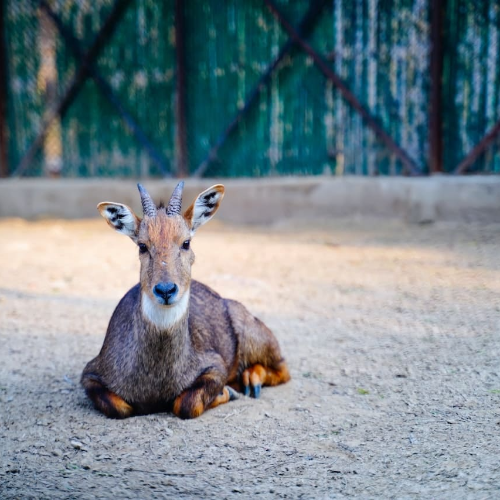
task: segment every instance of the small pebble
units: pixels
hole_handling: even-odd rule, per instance
[[[83,459],[80,464],[83,469],[88,470],[93,469],[91,460],[87,459]]]
[[[75,440],[73,440],[69,443],[76,449],[83,449],[84,444],[80,442]]]

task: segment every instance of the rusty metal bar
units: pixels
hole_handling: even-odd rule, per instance
[[[9,173],[8,156],[8,149],[7,96],[7,55],[5,35],[5,12],[6,4],[5,0],[0,0],[0,177],[7,177]]]
[[[431,3],[431,45],[430,66],[431,82],[429,112],[429,169],[431,173],[443,172],[443,158],[442,154],[443,150],[442,105],[442,87],[444,52],[443,27],[446,0],[433,0]]]
[[[177,126],[176,131],[177,177],[185,177],[188,173],[187,135],[186,114],[186,78],[185,35],[185,25],[184,0],[176,0],[175,5],[175,33],[176,55],[176,118]]]
[[[386,147],[394,153],[404,166],[406,173],[413,175],[421,175],[422,172],[416,163],[395,141],[379,124],[375,117],[367,110],[349,89],[343,81],[323,60],[319,55],[300,35],[286,20],[272,0],[263,0],[266,5],[288,34],[311,58],[327,79],[331,81],[337,88],[344,98],[363,119],[367,126],[373,131],[380,141],[384,143]]]
[[[453,174],[465,174],[468,170],[473,164],[492,144],[500,133],[500,121],[498,121],[483,138],[466,156],[460,163],[455,170]]]
[[[283,59],[296,45],[296,42],[291,36],[280,50],[277,56],[268,66],[248,95],[243,107],[239,110],[224,131],[222,132],[204,160],[193,173],[194,177],[201,177],[212,161],[216,159],[219,150],[230,136],[236,129],[243,118],[252,107],[256,101],[261,92],[269,82],[271,77]],[[303,36],[307,36],[311,32],[318,17],[326,3],[326,0],[312,0],[308,10],[300,22],[296,31]]]
[[[124,107],[112,88],[100,74],[95,64],[89,62],[88,67],[89,74],[96,83],[98,87],[111,104],[116,108],[131,133],[148,153],[151,159],[160,169],[164,176],[171,176],[165,161],[149,140],[141,128],[136,122],[132,116]],[[61,36],[72,51],[75,57],[80,63],[83,59],[84,55],[79,42],[74,36],[70,30],[68,30],[58,15],[52,10],[50,6],[45,0],[40,0],[40,7],[45,11],[56,27]]]
[[[13,176],[21,176],[32,162],[38,150],[44,142],[45,136],[53,120],[58,116],[62,118],[77,95],[86,79],[89,77],[89,68],[100,52],[108,39],[113,33],[117,23],[123,14],[130,0],[116,0],[111,12],[108,16],[89,49],[82,58],[82,63],[73,77],[70,82],[63,97],[53,106],[47,112],[45,118],[42,123],[41,128],[38,134],[28,150],[21,159],[19,164],[13,173]]]

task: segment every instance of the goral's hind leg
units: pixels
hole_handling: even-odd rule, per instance
[[[100,382],[92,378],[83,376],[82,379],[82,385],[84,386],[87,396],[91,399],[94,404],[95,408],[110,418],[122,419],[131,416],[134,408],[119,396],[109,390]]]
[[[286,364],[283,360],[276,368],[265,367],[260,364],[256,364],[244,370],[241,377],[241,381],[243,388],[243,392],[246,396],[250,395],[259,399],[262,386],[274,386],[290,381],[290,375]]]
[[[271,331],[262,321],[250,314],[244,306],[236,301],[226,300],[228,310],[233,328],[237,332],[239,341],[238,354],[238,367],[246,367],[239,378],[237,373],[232,373],[229,382],[232,387],[256,398],[260,396],[261,387],[265,385],[272,386],[290,381],[290,375],[286,364],[282,357],[279,345],[277,340]]]

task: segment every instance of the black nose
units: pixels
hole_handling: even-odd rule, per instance
[[[163,300],[166,305],[172,302],[178,291],[177,285],[171,282],[161,282],[156,285],[153,289],[155,295]]]

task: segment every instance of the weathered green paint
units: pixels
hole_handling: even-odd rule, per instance
[[[302,51],[294,49],[285,59],[253,107],[204,174],[208,176],[256,176],[324,173],[368,175],[401,174],[401,166]],[[426,172],[428,168],[429,39],[429,0],[336,0],[329,3],[308,40],[388,132]],[[246,99],[261,74],[288,38],[284,31],[260,1],[186,0],[187,131],[189,171],[194,171]],[[132,0],[123,20],[97,62],[98,69],[153,144],[171,166],[175,165],[175,71],[174,0]],[[443,100],[445,170],[450,172],[500,117],[498,89],[500,84],[500,11],[496,0],[447,0]],[[111,104],[106,101],[93,81],[89,79],[61,123],[63,176],[132,176],[160,174]],[[47,100],[39,83],[38,14],[31,0],[7,0],[6,13],[9,84],[8,115],[10,134],[10,165],[15,166],[38,132]],[[52,0],[51,5],[84,46],[88,47],[112,7],[114,0],[74,1]],[[77,66],[68,47],[57,37],[56,53],[59,96]],[[288,20],[296,26],[308,8],[308,0],[279,0],[277,4]],[[500,172],[500,158],[496,144],[473,166],[478,171]],[[41,151],[27,174],[42,176],[44,159]]]
[[[126,108],[140,125],[152,143],[171,164],[174,159],[174,118],[175,78],[174,69],[175,57],[173,31],[173,2],[158,2],[154,0],[135,0],[127,11],[116,33],[99,58],[98,69]],[[116,111],[101,94],[92,80],[88,80],[82,93],[77,99],[63,122],[64,143],[70,145],[65,150],[65,174],[73,176],[83,175],[122,176],[159,175],[159,171],[149,160],[142,148],[135,140]],[[68,12],[64,19],[66,24],[74,29],[78,38],[85,40],[88,46],[114,2],[100,0],[92,3],[101,7],[99,15],[91,9],[85,14],[77,15]],[[63,47],[61,42],[61,56],[59,64],[68,75],[74,66],[74,61],[69,50]]]
[[[445,47],[446,53],[444,73],[444,110],[445,120],[444,149],[444,162],[446,171],[453,171],[457,165],[494,125],[500,118],[500,4],[494,0],[475,2],[467,0],[447,0],[448,4],[447,9]],[[469,171],[500,173],[500,136],[497,140],[475,163]]]

